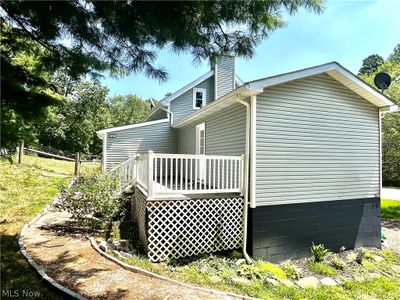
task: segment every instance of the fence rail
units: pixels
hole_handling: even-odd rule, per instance
[[[198,155],[176,154],[161,154],[150,151],[148,154],[137,155],[131,158],[112,169],[110,172],[119,172],[121,180],[121,188],[125,189],[130,185],[137,184],[147,195],[150,200],[162,195],[192,194],[229,193],[243,193],[243,182],[244,156]]]

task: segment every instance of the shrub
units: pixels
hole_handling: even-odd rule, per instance
[[[285,273],[287,278],[294,280],[298,280],[300,278],[301,274],[301,269],[296,266],[288,262],[284,262],[282,265],[282,269],[283,269]]]
[[[331,263],[334,268],[339,269],[340,269],[340,270],[345,268],[346,266],[346,262],[339,258],[340,257],[335,256],[334,258],[333,256]]]
[[[331,254],[332,254],[329,250],[328,248],[327,250],[323,244],[314,245],[316,244],[312,243],[312,245],[310,248],[312,254],[313,254],[315,262],[322,262],[325,258]]]
[[[122,204],[122,199],[119,195],[119,179],[114,175],[105,173],[81,177],[77,181],[68,191],[64,192],[64,196],[60,204],[62,208],[72,214],[72,218],[82,224],[91,225],[93,226],[93,220],[96,220],[106,226],[106,238],[109,238],[112,227],[112,222],[119,212]]]
[[[329,265],[323,262],[308,261],[307,264],[308,268],[312,271],[316,273],[325,275],[330,276],[335,276],[339,273],[338,272],[336,269]]]

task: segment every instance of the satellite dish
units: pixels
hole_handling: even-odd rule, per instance
[[[377,88],[379,88],[382,92],[390,86],[391,82],[391,78],[389,74],[384,72],[377,73],[374,79],[374,82]]]
[[[150,98],[149,101],[150,99],[150,108],[152,111],[155,107],[155,104],[153,100],[153,99]]]

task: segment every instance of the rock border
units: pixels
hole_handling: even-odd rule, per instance
[[[47,275],[43,267],[36,263],[36,262],[33,258],[28,252],[24,243],[25,236],[29,228],[39,220],[42,216],[46,214],[49,210],[61,197],[61,193],[59,193],[48,206],[45,207],[42,212],[33,219],[25,224],[22,229],[19,235],[18,242],[20,251],[29,263],[39,275],[39,276],[53,287],[65,294],[75,299],[84,300],[88,299],[79,294],[65,287],[54,280],[54,279]],[[71,181],[69,185],[67,186],[66,190],[70,189],[77,179],[74,177]]]
[[[111,261],[117,264],[126,270],[130,271],[134,273],[139,273],[151,277],[155,278],[171,283],[179,285],[186,288],[190,288],[199,291],[208,293],[212,295],[228,296],[239,299],[256,300],[260,298],[255,298],[243,295],[236,294],[234,293],[204,288],[197,286],[189,284],[176,280],[160,275],[154,273],[138,267],[130,265],[116,258],[100,249],[93,237],[89,238],[92,247],[102,256]]]

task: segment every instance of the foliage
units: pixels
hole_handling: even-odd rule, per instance
[[[315,262],[322,262],[325,258],[331,254],[331,253],[328,248],[327,250],[323,244],[319,244],[315,245],[313,242],[310,248],[312,254],[313,254]]]
[[[219,256],[211,255],[174,260],[170,263],[150,263],[147,258],[136,256],[126,259],[121,259],[126,263],[143,268],[152,272],[178,280],[214,289],[223,290],[258,298],[269,299],[357,299],[362,295],[366,297],[374,297],[380,299],[387,299],[387,295],[391,295],[395,299],[400,296],[400,277],[390,270],[399,263],[400,257],[392,251],[376,251],[380,256],[392,258],[380,263],[373,263],[377,266],[374,272],[382,277],[369,278],[371,271],[361,264],[351,264],[342,272],[346,274],[339,274],[337,270],[325,263],[317,263],[310,261],[311,264],[315,265],[320,274],[331,276],[340,276],[337,281],[339,282],[338,286],[332,287],[320,285],[316,288],[303,289],[293,284],[286,285],[287,279],[277,279],[279,285],[271,285],[266,279],[271,277],[270,272],[261,272],[257,265],[267,263],[257,259],[251,266],[237,260]],[[286,263],[297,268],[296,261],[292,263],[287,262],[282,265],[282,269]],[[354,274],[357,274],[357,280],[353,279]],[[246,270],[241,276],[241,271]]]
[[[316,273],[334,277],[335,276],[338,274],[338,271],[333,267],[324,262],[308,261],[307,263],[307,267],[312,271]]]
[[[383,162],[382,166],[383,186],[400,186],[400,136],[400,112],[396,112],[394,113],[385,114],[382,123],[382,158]],[[384,91],[385,94],[398,105],[400,105],[400,82],[395,80],[395,79],[400,77],[400,44],[398,44],[393,51],[393,52],[386,61],[379,66],[374,72],[366,74],[362,74],[361,78],[375,88],[374,79],[377,72],[388,72],[392,78],[392,82],[389,88]]]
[[[342,270],[343,269],[346,267],[346,262],[343,260],[336,256],[334,256],[331,261],[331,264],[334,268]]]
[[[287,261],[282,264],[282,269],[283,269],[285,273],[287,278],[294,280],[298,280],[300,278],[301,274],[302,273],[300,268],[299,268],[295,265]]]
[[[102,224],[107,226],[106,237],[108,238],[112,229],[111,227],[113,219],[118,215],[123,204],[122,198],[119,195],[120,186],[118,177],[109,173],[101,173],[79,178],[72,188],[65,192],[64,196],[61,203],[61,207],[72,214],[72,218],[76,220],[80,223],[89,223],[95,220],[99,220]]]
[[[367,75],[376,72],[379,67],[384,63],[384,59],[380,56],[376,54],[369,56],[363,60],[362,65],[359,71],[359,74],[357,75]]]
[[[255,262],[255,266],[261,270],[264,271],[268,272],[271,275],[276,278],[286,278],[286,274],[284,270],[279,267],[279,266],[272,263],[262,261],[262,260]]]
[[[18,237],[23,225],[32,219],[43,210],[45,206],[49,205],[56,195],[60,193],[62,186],[68,185],[73,173],[74,163],[50,159],[41,158],[25,155],[23,164],[10,164],[6,159],[0,159],[0,209],[2,213],[0,217],[1,245],[0,244],[1,264],[1,288],[4,290],[16,290],[21,291],[28,288],[33,291],[39,291],[42,299],[60,299],[59,295],[52,292],[48,289],[38,277],[36,272],[32,269],[19,250],[18,241]],[[42,176],[43,173],[58,174],[66,175],[66,177],[58,177]]]

